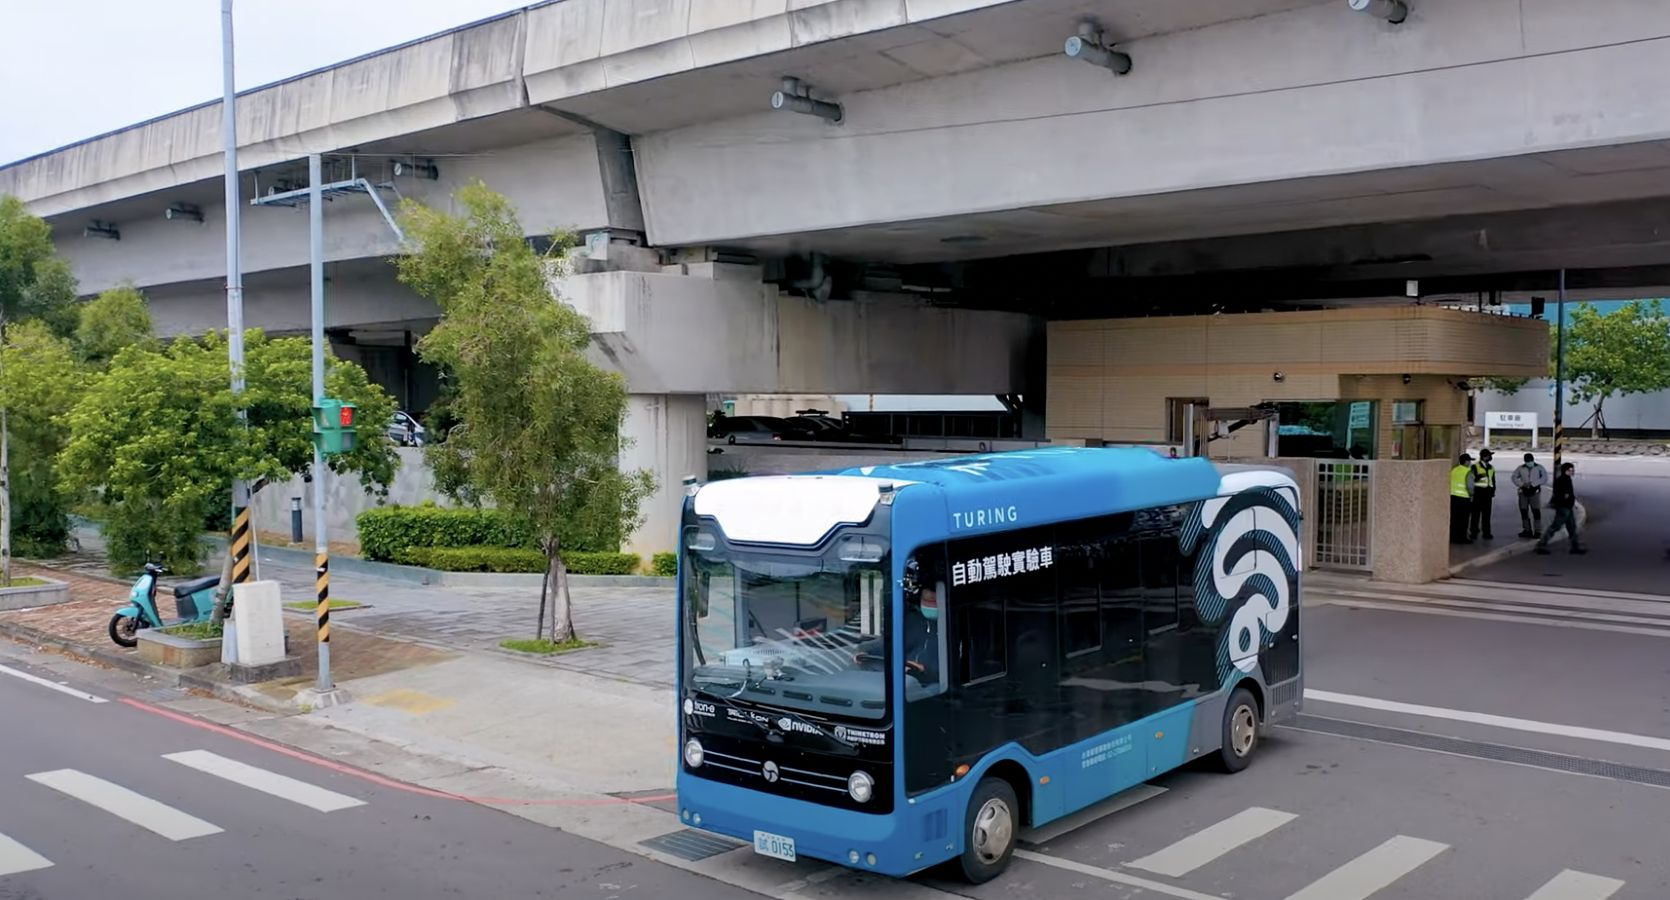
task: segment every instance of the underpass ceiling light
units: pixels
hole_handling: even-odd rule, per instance
[[[1410,10],[1404,0],[1348,0],[1349,5],[1352,10],[1369,14],[1393,24],[1401,24],[1406,20]]]
[[[84,237],[95,237],[113,240],[120,240],[120,232],[113,223],[99,220],[92,220],[84,229]]]
[[[809,115],[813,115],[835,124],[842,123],[844,113],[840,104],[811,98],[810,87],[794,77],[783,77],[780,89],[771,96],[771,108]]]
[[[1086,20],[1080,23],[1077,34],[1065,40],[1064,50],[1065,56],[1106,68],[1118,75],[1128,74],[1132,68],[1132,58],[1127,54],[1113,50],[1106,45],[1100,28],[1095,22]]]

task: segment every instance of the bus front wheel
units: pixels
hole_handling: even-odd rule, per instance
[[[1257,702],[1251,693],[1244,688],[1238,688],[1231,695],[1225,709],[1221,747],[1216,761],[1217,767],[1228,773],[1240,772],[1250,764],[1261,738]]]
[[[962,874],[969,883],[979,884],[990,880],[1000,874],[1008,867],[1014,851],[1019,824],[1019,807],[1013,786],[1001,778],[987,777],[978,784],[969,805],[965,825],[965,848],[959,860]]]

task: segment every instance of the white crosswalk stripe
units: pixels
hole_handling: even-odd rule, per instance
[[[220,833],[219,827],[109,781],[72,769],[62,769],[26,775],[29,780],[58,791],[173,841],[178,841]]]
[[[1527,900],[1606,900],[1624,886],[1624,881],[1566,869],[1530,896]]]
[[[1132,867],[1172,877],[1183,876],[1295,819],[1293,814],[1260,807],[1252,807],[1184,838],[1152,854],[1126,864]]]
[[[1449,848],[1446,844],[1400,835],[1388,840],[1341,866],[1289,897],[1288,900],[1364,900],[1406,875]]]
[[[18,873],[51,867],[53,863],[22,844],[0,832],[0,877]]]
[[[202,750],[165,754],[163,758],[249,788],[305,806],[321,812],[330,812],[364,805],[364,801]]]

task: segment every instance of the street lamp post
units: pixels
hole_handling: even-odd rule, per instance
[[[1564,362],[1563,335],[1565,322],[1566,280],[1566,271],[1562,268],[1559,273],[1557,308],[1556,367],[1556,388],[1553,432],[1554,444],[1553,457],[1555,474],[1559,474],[1563,453]]]
[[[236,101],[234,71],[233,0],[221,0],[222,51],[223,55],[223,99],[222,120],[225,173],[226,247],[226,282],[228,346],[232,391],[241,397],[244,387],[244,326],[240,239],[240,215],[241,209],[236,140]],[[240,478],[232,484],[231,582],[235,584],[250,580],[252,532],[248,507],[247,485]],[[238,415],[242,421],[247,416],[240,404]]]

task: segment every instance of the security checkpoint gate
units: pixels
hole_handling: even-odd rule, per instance
[[[1313,507],[1315,518],[1314,560],[1317,567],[1367,571],[1372,569],[1373,559],[1372,462],[1359,460],[1319,460],[1316,465],[1316,501]]]

